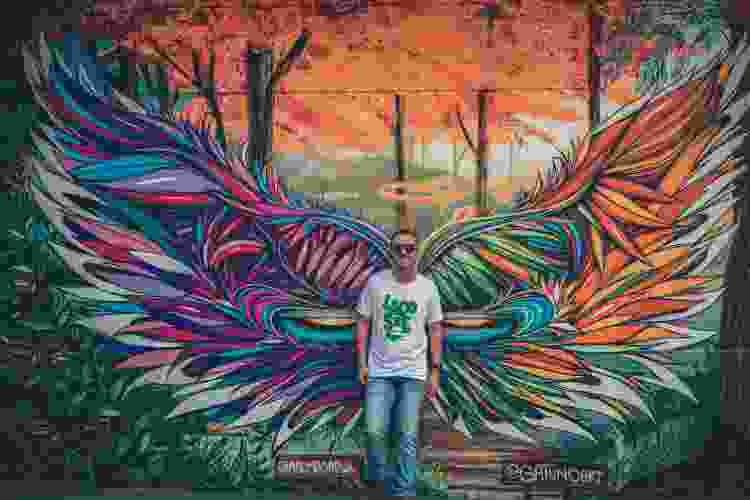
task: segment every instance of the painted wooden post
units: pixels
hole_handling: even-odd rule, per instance
[[[117,83],[119,87],[119,90],[133,100],[137,100],[136,96],[137,76],[135,66],[135,61],[133,56],[128,49],[124,48],[117,49],[116,56],[120,69],[120,76]],[[96,50],[94,42],[93,46],[93,50]]]
[[[247,85],[249,94],[247,99],[249,124],[248,139],[250,146],[250,160],[264,164],[271,153],[272,149],[272,100],[266,100],[266,95],[271,79],[274,59],[272,49],[268,48],[262,48],[248,47],[246,63]]]
[[[311,31],[304,29],[286,55],[275,69],[272,48],[259,48],[248,46],[246,53],[248,98],[249,136],[250,148],[252,161],[258,161],[264,164],[270,160],[273,149],[272,139],[273,125],[273,99],[275,90],[281,79],[285,77],[291,69],[293,64],[302,54],[311,36]]]
[[[487,129],[486,116],[487,90],[481,90],[478,94],[478,108],[479,112],[478,121],[477,165],[477,180],[476,203],[479,213],[483,215],[487,213],[488,206],[487,199]]]
[[[589,92],[590,96],[589,103],[589,125],[592,129],[598,125],[601,119],[600,102],[600,63],[595,48],[599,47],[601,43],[601,35],[602,17],[595,11],[593,2],[588,2],[588,9],[589,31],[589,55],[588,66]]]
[[[397,172],[397,180],[402,183],[405,179],[404,157],[403,144],[403,103],[400,95],[396,94],[394,97],[395,113],[396,118],[394,135]]]
[[[396,120],[394,134],[397,175],[397,181],[403,184],[406,180],[406,165],[404,155],[404,101],[401,95],[395,94],[394,99]],[[405,229],[416,230],[413,210],[410,210],[407,201],[403,200],[397,202],[397,214],[398,220],[397,225],[399,229]],[[400,186],[396,190],[397,194],[405,197],[406,189]]]

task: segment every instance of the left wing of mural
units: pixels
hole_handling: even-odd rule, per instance
[[[75,36],[67,36],[58,50],[42,39],[38,47],[25,50],[26,70],[39,104],[48,112],[50,122],[34,133],[35,152],[29,157],[33,197],[66,243],[53,245],[66,264],[92,287],[92,315],[81,321],[97,332],[103,346],[129,355],[119,368],[137,367],[150,369],[132,385],[161,384],[173,386],[183,398],[170,417],[202,411],[228,432],[240,432],[259,421],[272,421],[275,453],[301,427],[334,420],[348,432],[361,418],[362,387],[357,380],[353,338],[356,301],[369,275],[386,266],[386,237],[379,229],[338,210],[312,210],[286,190],[268,166],[250,165],[222,150],[207,131],[148,111],[111,88],[106,70],[88,56]]]

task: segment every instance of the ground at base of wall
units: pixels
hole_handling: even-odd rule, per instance
[[[77,500],[85,500],[103,497],[129,499],[141,497],[161,500],[190,498],[192,500],[242,500],[246,499],[271,500],[300,499],[309,500],[337,499],[341,500],[374,498],[361,489],[340,490],[325,492],[259,492],[253,491],[243,492],[196,492],[171,488],[142,488],[136,487],[108,488],[92,491],[86,491],[78,484],[42,481],[33,483],[19,482],[8,484],[0,483],[5,498],[16,498],[44,500],[60,499]],[[626,487],[621,494],[607,496],[612,500],[656,500],[660,499],[703,500],[718,498],[729,500],[742,500],[750,497],[750,488],[744,489],[744,466],[737,464],[725,464],[728,471],[726,477],[722,472],[722,479],[729,482],[714,489],[707,487],[704,481],[686,476],[682,473],[667,471],[664,478]],[[421,500],[429,497],[417,497]],[[572,499],[580,498],[573,495]],[[455,500],[459,497],[450,497]]]
[[[343,488],[327,491],[302,489],[298,491],[282,492],[274,492],[250,490],[243,492],[194,491],[182,488],[127,487],[91,489],[77,482],[51,481],[0,481],[0,491],[4,491],[3,498],[33,500],[86,500],[104,497],[121,499],[148,498],[161,500],[190,498],[192,500],[284,500],[290,499],[309,500],[347,500],[351,499],[378,500],[383,497],[375,497],[363,488]],[[442,500],[460,500],[459,497],[437,497],[417,496],[419,500],[437,499]]]

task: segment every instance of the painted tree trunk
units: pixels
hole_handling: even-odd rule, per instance
[[[513,156],[513,142],[512,139],[508,146],[508,176],[510,177],[512,176]]]
[[[173,111],[173,106],[169,90],[169,75],[167,67],[163,64],[155,64],[153,67],[155,78],[157,80],[160,91],[158,97],[160,105],[160,112],[164,115]]]
[[[133,58],[129,52],[125,50],[120,50],[117,56],[119,67],[119,77],[115,83],[118,90],[132,99],[136,99],[136,77]]]
[[[478,95],[478,108],[479,112],[478,121],[477,163],[476,198],[476,204],[478,209],[481,214],[485,214],[488,208],[487,197],[487,127],[486,119],[487,99],[487,90],[481,90]]]
[[[599,59],[594,48],[601,46],[601,30],[603,19],[594,10],[593,4],[589,3],[588,9],[589,29],[589,48],[588,69],[589,91],[590,96],[589,101],[589,124],[591,128],[596,127],[599,123],[601,118],[600,87],[600,69]]]
[[[271,80],[274,62],[272,48],[255,48],[249,47],[247,53],[247,86],[249,94],[248,99],[248,112],[249,122],[248,139],[250,146],[250,155],[251,161],[263,164],[268,160],[272,151],[272,128],[273,120],[272,107],[273,99],[267,99],[267,93]]]
[[[394,135],[396,159],[397,181],[401,183],[406,182],[406,164],[404,156],[404,101],[401,95],[394,95],[395,112],[396,118]],[[397,226],[401,229],[408,229],[415,230],[416,222],[413,212],[406,201],[399,201],[397,204],[397,215],[398,219]],[[403,187],[398,187],[396,191],[398,195],[404,195],[406,191]]]
[[[453,175],[455,178],[458,174],[458,165],[457,146],[454,140],[452,145],[453,149],[452,153],[453,153],[452,157],[453,161],[452,170],[453,168]]]

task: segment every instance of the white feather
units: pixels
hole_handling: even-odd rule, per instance
[[[278,432],[274,436],[273,446],[272,444],[274,454],[285,445],[304,423],[303,419],[294,427],[290,427],[289,424],[296,414],[306,403],[306,401],[300,401],[296,406],[287,413]]]
[[[634,355],[625,355],[624,357],[640,363],[650,370],[657,378],[662,385],[682,394],[691,399],[695,403],[699,402],[688,386],[677,377],[674,373],[664,366],[649,359],[642,356]],[[653,382],[653,378],[639,377],[641,380],[645,380],[649,382]]]
[[[725,174],[707,187],[700,198],[694,202],[694,204],[683,212],[683,216],[688,216],[703,208],[703,206],[715,198],[726,188],[738,178],[743,172],[736,171],[729,174]]]
[[[432,406],[441,418],[444,423],[449,423],[449,419],[446,411],[443,407],[439,399],[445,399],[445,395],[443,391],[438,387],[438,395],[441,397],[430,400]]]
[[[112,337],[136,321],[144,318],[145,316],[139,313],[133,313],[129,314],[118,314],[100,315],[79,319],[75,323],[93,330],[101,334]]]
[[[541,427],[549,429],[571,433],[575,435],[584,437],[597,444],[598,440],[590,432],[574,422],[558,415],[547,411],[543,409],[539,409],[544,416],[542,419],[533,419],[529,417],[522,417],[524,421],[535,427]]]
[[[729,246],[733,240],[733,236],[739,227],[735,226],[714,238],[712,245],[708,245],[702,260],[695,268],[692,272],[695,275],[703,274],[708,268],[713,266],[719,257],[728,250]],[[699,254],[697,257],[701,257]]]
[[[95,287],[55,287],[59,290],[69,296],[86,301],[109,302],[128,302],[128,298],[125,296],[113,294],[99,289]]]
[[[221,383],[221,378],[217,378],[201,382],[192,384],[186,387],[175,392],[175,395],[179,397],[185,397],[190,396],[196,393],[211,389],[216,385]]]
[[[733,102],[724,110],[724,114],[728,115],[730,119],[726,126],[733,128],[738,126],[742,118],[746,113],[747,108],[750,104],[750,95],[744,95],[738,99],[732,98]]]
[[[244,385],[235,385],[231,386],[203,391],[193,395],[188,399],[178,404],[170,413],[166,418],[170,419],[174,417],[197,411],[204,410],[220,404],[242,398],[252,391],[255,387]]]
[[[585,394],[597,395],[615,399],[637,408],[646,415],[653,421],[654,417],[651,411],[637,392],[625,383],[617,379],[616,375],[600,368],[592,367],[591,370],[598,375],[599,381],[598,385],[589,385],[576,382],[562,382],[558,385],[567,390],[574,391]]]
[[[471,434],[466,425],[461,415],[459,415],[453,423],[453,427],[464,435],[467,439],[471,439]]]
[[[71,250],[63,246],[50,242],[51,246],[72,270],[91,285],[117,295],[134,295],[134,292],[124,289],[98,278],[87,271],[84,266],[87,263],[93,263],[111,266],[111,263],[103,259]]]
[[[719,299],[723,292],[722,289],[714,292],[710,292],[700,295],[693,295],[694,299],[698,303],[683,312],[679,313],[660,315],[650,319],[651,321],[666,322],[687,319],[709,308],[715,301]]]
[[[282,408],[287,404],[295,399],[286,396],[295,391],[300,392],[318,380],[321,376],[312,377],[296,384],[289,388],[284,390],[284,394],[274,394],[250,410],[226,429],[244,427],[260,421],[266,420],[273,417]]]
[[[655,325],[684,335],[683,337],[662,339],[655,340],[644,344],[648,346],[651,351],[662,352],[685,348],[705,341],[717,335],[717,331],[706,331],[684,328],[675,326],[668,323],[658,323]]]
[[[501,422],[499,423],[486,420],[480,416],[480,421],[486,429],[500,436],[506,437],[513,440],[522,441],[526,443],[534,445],[538,444],[536,440],[516,427],[516,426],[509,422]]]
[[[340,438],[342,438],[350,434],[350,433],[356,426],[356,425],[363,416],[364,414],[364,409],[360,408],[346,425],[343,430]]]
[[[195,377],[186,376],[182,370],[185,366],[194,361],[197,357],[193,357],[185,360],[177,365],[166,365],[150,370],[130,384],[124,393],[123,397],[127,395],[132,390],[145,385],[155,384],[166,385],[180,385],[191,384],[197,381]]]
[[[574,391],[567,391],[566,395],[568,399],[545,395],[546,399],[561,406],[572,406],[578,409],[583,409],[608,416],[623,423],[626,423],[624,416],[617,410],[613,408],[601,399],[589,397],[586,395],[578,393]]]
[[[122,334],[115,337],[116,340],[125,344],[142,347],[163,348],[175,348],[182,347],[183,343],[162,341],[148,338],[135,334]]]
[[[232,424],[225,429],[228,431],[237,430],[254,424],[263,421],[270,419],[278,413],[289,401],[283,398],[281,399],[273,400],[267,403],[261,403],[255,407]]]
[[[315,431],[335,418],[340,413],[345,409],[342,407],[332,408],[334,409],[329,408],[321,411],[324,413],[311,428],[310,431],[311,435]]]

